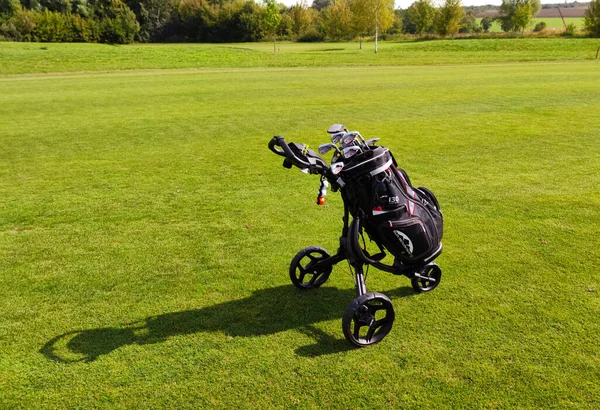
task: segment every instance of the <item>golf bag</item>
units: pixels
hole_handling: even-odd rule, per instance
[[[413,188],[407,174],[396,166],[396,163],[389,149],[379,146],[355,156],[341,169],[339,182],[342,194],[349,205],[351,215],[361,217],[362,226],[372,240],[396,257],[398,261],[407,264],[427,262],[441,252],[441,242],[443,231],[443,219],[437,200],[431,191],[423,187]]]

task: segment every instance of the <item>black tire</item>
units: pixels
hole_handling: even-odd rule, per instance
[[[330,254],[324,249],[316,246],[312,246],[303,249],[293,258],[290,265],[289,274],[292,283],[297,287],[303,290],[317,288],[327,281],[332,270],[332,264],[317,270],[311,269],[312,265],[318,262],[330,257]]]
[[[388,297],[380,293],[368,293],[354,299],[347,308],[343,317],[342,324],[343,331],[346,338],[352,345],[359,347],[366,347],[380,342],[391,330],[395,317],[395,315],[392,303]]]
[[[431,279],[423,279],[418,277],[414,277],[410,280],[413,288],[416,293],[423,293],[431,291],[437,287],[441,281],[442,273],[441,269],[438,265],[434,263],[430,263],[423,268],[420,272],[418,272],[421,276],[425,276]]]

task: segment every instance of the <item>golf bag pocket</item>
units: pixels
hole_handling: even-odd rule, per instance
[[[379,226],[379,232],[382,245],[391,253],[395,256],[407,262],[422,260],[426,258],[436,250],[437,244],[433,234],[426,229],[426,226],[419,217],[410,217],[410,218],[394,221],[387,221]]]

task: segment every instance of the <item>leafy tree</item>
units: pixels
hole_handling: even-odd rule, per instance
[[[500,7],[501,17],[499,17],[502,29],[506,32],[509,31],[519,31],[523,32],[531,23],[535,14],[537,14],[541,8],[540,0],[502,0],[502,3]]]
[[[263,18],[263,23],[266,31],[272,34],[274,43],[274,53],[276,53],[276,30],[279,24],[281,18],[280,13],[279,4],[274,0],[263,0],[265,6]]]
[[[135,14],[140,24],[140,30],[138,38],[142,41],[158,40],[162,38],[162,33],[165,27],[172,18],[172,14],[175,8],[175,0],[128,0],[127,3]]]
[[[292,30],[295,35],[299,36],[305,33],[306,31],[311,25],[313,21],[313,16],[310,9],[308,7],[306,0],[301,0],[291,7],[290,6],[289,14],[293,22]]]
[[[374,32],[375,36],[375,53],[378,53],[378,36],[380,32],[384,32],[390,28],[394,22],[394,9],[393,11],[394,0],[353,0],[351,4],[351,8],[355,25],[359,33],[365,33]]]
[[[401,10],[395,8],[394,13],[394,21],[390,29],[388,29],[387,33],[394,34],[402,33],[403,29],[403,15]]]
[[[0,24],[0,34],[12,39],[19,41],[28,41],[32,40],[32,34],[36,26],[36,17],[35,13],[23,7],[19,4],[14,6],[13,13],[5,23]]]
[[[407,15],[410,22],[414,27],[415,31],[415,34],[421,35],[432,32],[436,11],[432,4],[432,0],[418,0],[411,5],[407,10]]]
[[[474,33],[483,31],[481,25],[477,23],[477,19],[475,13],[471,10],[467,11],[469,12],[464,13],[464,16],[461,22],[461,27],[459,30],[460,33]]]
[[[460,0],[445,0],[444,5],[437,11],[435,22],[436,33],[443,36],[453,35],[457,33],[461,27],[461,23],[465,14]]]
[[[332,2],[332,0],[314,0],[311,7],[317,10],[318,11],[320,11],[325,8],[330,6]]]
[[[533,31],[536,32],[540,32],[544,30],[547,26],[547,24],[543,21],[539,21],[535,26]]]
[[[293,34],[293,21],[289,14],[287,13],[282,13],[284,14],[280,14],[281,18],[276,30],[277,35],[282,36],[289,36]]]
[[[217,18],[217,13],[214,7],[209,4],[207,0],[183,0],[179,7],[179,12],[186,38],[190,41],[206,41],[211,31],[213,25]]]
[[[491,17],[485,17],[480,21],[481,26],[485,32],[488,32],[492,25],[494,21]]]
[[[328,37],[337,41],[351,37],[353,32],[352,23],[352,14],[347,0],[334,0],[330,6],[322,10],[324,30]]]
[[[600,0],[592,0],[589,5],[585,12],[584,19],[584,29],[590,36],[595,37],[600,37]]]
[[[16,12],[21,10],[21,3],[17,0],[0,0],[0,14],[4,14],[10,16],[11,16]]]

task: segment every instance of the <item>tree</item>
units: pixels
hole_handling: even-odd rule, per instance
[[[157,40],[161,38],[163,29],[168,23],[172,17],[172,13],[175,8],[174,0],[126,0],[127,4],[135,14],[140,24],[139,40],[144,41]]]
[[[337,41],[348,38],[352,36],[352,14],[347,0],[334,0],[330,6],[320,12],[323,16],[324,30],[328,37]]]
[[[600,0],[592,0],[589,5],[585,12],[584,19],[584,29],[590,36],[595,37],[600,37]]]
[[[494,20],[490,17],[484,17],[481,21],[481,26],[486,33],[488,32],[492,25]]]
[[[312,4],[312,8],[317,9],[315,10],[320,11],[323,9],[331,5],[332,0],[314,0]]]
[[[309,10],[306,0],[299,0],[296,4],[291,7],[289,11],[289,14],[292,19],[293,23],[292,29],[294,34],[299,36],[305,33],[312,23],[313,20],[311,10]]]
[[[523,32],[531,23],[535,14],[537,14],[541,8],[540,0],[503,0],[500,9],[501,15],[498,19],[500,20],[502,29],[505,31],[519,31]]]
[[[443,36],[453,35],[457,33],[461,27],[461,23],[465,14],[460,0],[445,0],[444,5],[438,10],[435,21],[436,32],[440,35]]]
[[[408,19],[415,29],[415,34],[422,35],[426,33],[432,32],[436,11],[432,4],[432,0],[418,0],[411,5],[407,10]]]
[[[276,53],[276,30],[281,20],[279,5],[276,0],[262,0],[265,4],[265,8],[264,12],[263,19],[264,26],[267,32],[272,33],[273,37],[274,45],[274,53]]]
[[[0,14],[5,14],[11,16],[15,13],[21,11],[21,5],[19,1],[20,0],[0,0]]]
[[[393,8],[394,0],[353,0],[351,4],[351,8],[355,25],[359,33],[368,33],[374,31],[375,37],[375,53],[378,53],[378,36],[380,32],[384,32],[393,25],[395,17]]]

